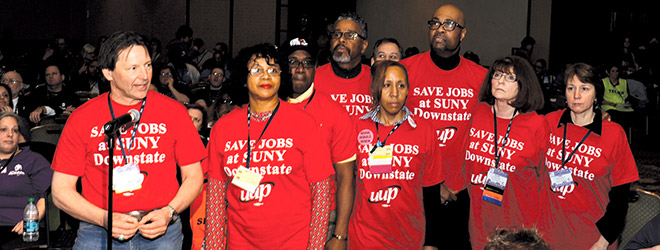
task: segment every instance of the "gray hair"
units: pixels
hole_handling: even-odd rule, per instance
[[[359,24],[360,28],[360,31],[365,38],[368,38],[367,29],[367,24],[365,20],[356,13],[352,12],[346,12],[348,13],[343,13],[338,17],[333,26],[333,27],[336,26],[339,21],[344,20],[349,20]]]

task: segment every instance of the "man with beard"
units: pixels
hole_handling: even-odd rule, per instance
[[[478,100],[477,95],[487,70],[471,61],[460,56],[460,44],[466,35],[466,19],[463,12],[457,6],[446,4],[438,8],[428,22],[430,50],[403,60],[402,64],[406,66],[409,72],[410,94],[406,104],[415,115],[430,121],[436,132],[443,154],[443,172],[448,183],[460,177],[460,166],[448,166],[448,162],[456,162],[457,158],[464,155],[461,151],[467,127]],[[437,247],[442,243],[453,242],[453,249],[470,249],[468,230],[469,198],[466,191],[457,194],[441,184],[424,189],[426,217],[427,215],[426,247]],[[439,203],[437,196],[441,196],[444,206]],[[458,202],[447,203],[454,199]]]
[[[349,221],[354,201],[355,187],[354,175],[356,154],[355,149],[355,144],[357,132],[354,124],[350,117],[341,106],[332,100],[327,94],[316,91],[314,82],[315,68],[313,54],[307,42],[303,39],[295,38],[283,49],[283,55],[286,60],[291,77],[291,82],[285,87],[280,88],[282,97],[286,97],[287,102],[292,103],[297,107],[307,111],[320,124],[328,144],[335,173],[331,178],[331,204],[331,212],[328,225],[328,241],[325,249],[346,249]]]
[[[343,105],[351,117],[359,117],[368,111],[371,101],[369,86],[371,81],[370,70],[369,66],[361,64],[361,56],[366,50],[368,46],[367,35],[367,24],[360,16],[355,13],[346,13],[339,16],[333,26],[333,30],[329,33],[331,40],[332,60],[327,64],[318,68],[314,80],[316,89],[330,95],[333,100]]]

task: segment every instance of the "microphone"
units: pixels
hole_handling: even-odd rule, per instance
[[[131,109],[125,114],[110,121],[103,126],[104,131],[106,135],[111,136],[113,136],[120,128],[126,124],[133,122],[137,122],[140,118],[140,112],[135,109]]]

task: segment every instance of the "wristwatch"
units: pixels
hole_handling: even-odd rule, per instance
[[[176,222],[179,218],[179,216],[175,209],[172,206],[168,205],[165,207],[168,208],[170,211],[171,215],[171,219],[169,223],[170,224],[172,224]]]

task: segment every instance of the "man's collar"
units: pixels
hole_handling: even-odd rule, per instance
[[[292,103],[300,103],[307,99],[311,96],[314,91],[314,83],[312,83],[308,89],[303,93],[296,98],[287,98],[287,102]]]
[[[601,135],[602,131],[602,117],[599,115],[600,113],[598,108],[595,112],[595,114],[594,119],[592,123],[587,125],[583,127],[599,135]],[[565,124],[570,124],[568,123],[574,124],[571,117],[570,113],[571,113],[570,109],[566,108],[563,112],[558,124],[557,127],[558,128]]]
[[[454,69],[459,65],[461,59],[459,54],[460,50],[456,53],[448,58],[444,58],[438,55],[431,49],[429,52],[432,60],[435,65],[439,68],[446,71]]]
[[[408,121],[411,127],[416,128],[416,123],[413,118],[412,116],[412,112],[405,106],[401,109],[405,112],[405,115],[403,119],[394,123],[393,125],[398,125],[403,123],[406,121]],[[372,119],[371,120],[380,124],[385,125],[385,124],[378,119],[377,115],[380,109],[380,106],[377,106],[374,110],[370,111],[359,118],[364,120],[368,119]]]
[[[346,79],[349,79],[357,77],[360,73],[361,72],[362,64],[358,63],[356,67],[347,70],[340,67],[334,60],[330,60],[331,66],[333,71],[338,77]]]

